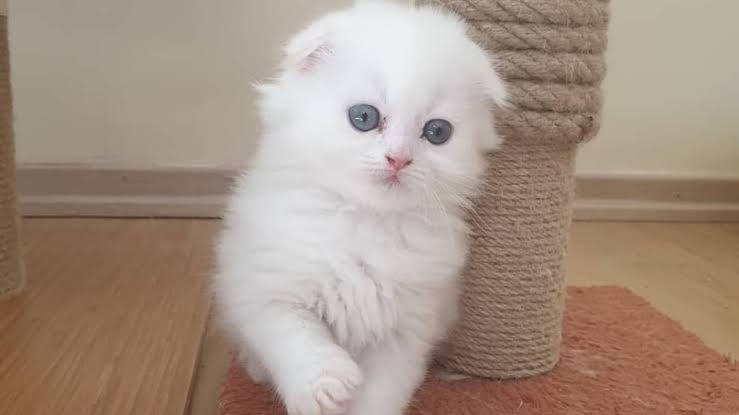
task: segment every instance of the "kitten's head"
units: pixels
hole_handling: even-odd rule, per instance
[[[460,19],[435,9],[417,9],[372,2],[327,15],[294,37],[288,44],[281,74],[273,83],[259,87],[262,94],[261,111],[267,134],[261,144],[261,161],[276,169],[289,169],[348,199],[383,211],[415,208],[440,203],[446,207],[464,205],[477,189],[484,167],[484,153],[499,144],[493,128],[490,106],[505,101],[505,90],[490,58],[466,36],[466,28]]]

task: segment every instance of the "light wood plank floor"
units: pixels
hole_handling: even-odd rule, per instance
[[[0,304],[0,414],[77,414],[176,414],[213,415],[222,376],[228,362],[228,346],[213,323],[208,323],[210,304],[207,286],[212,236],[219,225],[217,221],[179,220],[32,219],[25,221],[25,234],[30,286],[21,297]],[[710,346],[726,354],[739,355],[739,224],[575,223],[568,264],[570,285],[615,284],[629,287],[701,337]]]
[[[0,413],[11,415],[73,415],[96,414],[114,415],[133,414],[180,415],[185,412],[210,303],[207,287],[210,241],[217,223],[204,221],[49,219],[32,219],[24,223],[29,284],[23,296],[0,304]]]

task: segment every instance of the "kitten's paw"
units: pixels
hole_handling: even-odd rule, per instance
[[[337,360],[326,361],[318,374],[304,386],[304,390],[293,398],[286,401],[289,415],[341,415],[347,410],[348,406],[362,382],[362,374],[360,369],[351,359],[335,359]]]

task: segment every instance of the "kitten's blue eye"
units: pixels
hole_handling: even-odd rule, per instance
[[[442,119],[434,119],[427,122],[423,129],[422,137],[424,137],[431,143],[435,145],[440,145],[445,143],[451,138],[453,131],[453,127],[451,123]]]
[[[366,132],[374,129],[378,127],[380,122],[380,113],[374,106],[367,104],[358,104],[349,108],[348,113],[349,119],[354,128],[362,132]]]

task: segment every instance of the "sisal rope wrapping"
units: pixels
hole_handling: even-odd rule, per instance
[[[15,201],[15,167],[14,158],[15,154],[12,124],[12,100],[10,88],[9,55],[7,36],[7,17],[0,15],[0,299],[11,296],[21,290],[24,283],[24,275],[21,258],[18,233],[18,216]]]
[[[498,66],[511,94],[512,107],[496,109],[496,127],[505,140],[502,149],[489,155],[490,166],[472,220],[472,245],[461,296],[461,319],[439,356],[439,362],[449,369],[472,375],[494,378],[517,378],[540,374],[550,370],[558,361],[564,300],[564,270],[573,201],[575,157],[578,144],[591,139],[599,130],[602,101],[600,84],[607,72],[603,54],[606,48],[609,7],[607,0],[427,0],[420,2],[445,7],[467,20],[471,37],[483,47],[494,52]]]

